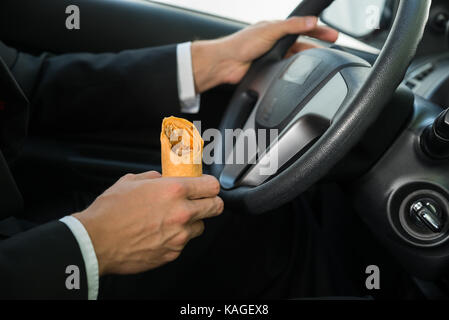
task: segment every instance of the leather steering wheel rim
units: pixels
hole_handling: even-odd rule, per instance
[[[414,56],[423,35],[431,4],[431,0],[400,0],[398,11],[388,38],[377,60],[357,94],[352,98],[344,112],[341,112],[323,136],[304,154],[286,169],[268,181],[256,187],[243,186],[228,190],[222,190],[221,194],[227,206],[240,208],[252,214],[260,214],[279,207],[295,198],[321,179],[355,146],[372,123],[378,118],[383,108],[388,102],[403,79],[408,67]],[[257,72],[261,68],[281,59],[297,38],[296,34],[282,39],[264,56],[254,62],[247,75],[240,84],[223,117],[220,129],[224,138],[224,130],[237,128],[237,117],[239,105],[236,99],[246,88],[251,75]],[[304,0],[293,12],[290,16],[319,16],[334,0]],[[224,166],[220,164],[213,164],[211,168],[213,175],[219,178]]]

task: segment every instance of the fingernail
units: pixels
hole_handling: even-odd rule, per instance
[[[305,19],[305,23],[307,28],[311,28],[315,26],[317,23],[317,18],[315,17],[306,17]]]

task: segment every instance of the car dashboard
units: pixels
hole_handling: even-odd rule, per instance
[[[415,94],[443,107],[449,106],[449,52],[438,55],[435,55],[417,60],[410,68],[404,80],[405,85],[411,89]]]

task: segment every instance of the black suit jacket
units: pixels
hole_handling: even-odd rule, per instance
[[[53,134],[118,130],[143,127],[160,123],[162,117],[180,112],[177,87],[176,46],[170,46],[124,51],[120,53],[90,54],[86,53],[55,55],[43,54],[39,56],[33,56],[8,47],[0,42],[0,218],[0,225],[11,231],[12,236],[0,241],[0,298],[46,298],[73,299],[87,298],[87,278],[81,253],[77,243],[70,230],[62,222],[52,222],[24,232],[12,217],[21,213],[23,200],[8,167],[20,153],[20,148],[31,125]],[[81,290],[67,290],[65,283],[68,276],[65,272],[68,265],[78,265],[81,276]]]

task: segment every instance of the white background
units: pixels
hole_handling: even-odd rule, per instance
[[[302,0],[145,0],[143,1],[157,2],[207,13],[247,23],[254,23],[265,20],[281,19],[285,19]],[[378,54],[378,50],[344,34],[340,34],[337,44],[359,49]],[[142,1],[140,0],[127,0],[130,1]]]
[[[297,0],[151,0],[151,1],[164,3],[213,14],[232,19],[249,23],[253,23],[264,20],[281,19],[285,19],[301,1]]]

